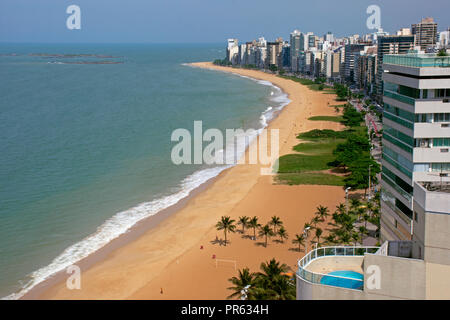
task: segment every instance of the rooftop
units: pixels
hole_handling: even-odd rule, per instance
[[[389,64],[405,66],[410,67],[450,67],[450,56],[438,56],[435,54],[401,54],[399,55],[385,55],[383,62],[385,64]]]
[[[378,251],[378,247],[356,246],[336,246],[334,247],[322,247],[314,249],[307,254],[298,262],[298,267],[297,276],[306,281],[315,284],[328,285],[350,289],[362,290],[364,285],[363,274],[363,270],[362,266],[365,253],[374,253]]]
[[[419,182],[427,191],[434,192],[450,193],[450,183],[448,182],[441,182],[443,183],[437,182]]]

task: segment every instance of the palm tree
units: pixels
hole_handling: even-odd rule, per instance
[[[274,259],[272,259],[268,262],[262,262],[260,268],[262,272],[257,272],[256,278],[257,286],[262,289],[258,298],[268,300],[266,299],[279,300],[286,300],[295,299],[295,286],[289,278],[285,273],[290,270],[286,264],[282,264]]]
[[[254,232],[253,240],[256,240],[256,229],[260,227],[261,226],[258,222],[258,218],[255,216],[252,218],[251,218],[248,224],[249,229],[250,228],[253,228]]]
[[[360,207],[361,205],[361,203],[359,199],[352,199],[351,198],[350,203],[351,210],[356,211],[356,209]]]
[[[329,212],[328,208],[320,205],[320,206],[315,209],[317,209],[316,216],[318,216],[320,218],[321,222],[325,221],[325,219],[328,215],[329,217]]]
[[[238,271],[239,273],[238,277],[233,277],[229,279],[228,279],[234,286],[227,288],[228,290],[232,290],[235,292],[233,293],[227,297],[229,299],[237,297],[240,299],[242,296],[242,291],[246,289],[247,289],[247,299],[251,299],[251,291],[247,288],[251,288],[248,286],[253,286],[255,283],[255,278],[256,274],[250,272],[249,268],[244,268],[241,272],[241,270]]]
[[[364,237],[365,233],[366,235],[368,231],[366,227],[364,226],[360,226],[358,229],[358,230],[360,234],[361,244],[362,244]]]
[[[262,273],[260,272],[257,273],[257,276],[262,276],[270,279],[280,275],[289,271],[289,267],[285,264],[281,264],[273,258],[268,262],[262,262],[260,266],[261,271],[263,271]]]
[[[299,248],[298,248],[300,253],[301,249],[302,244],[304,247],[304,243],[305,239],[304,234],[298,235],[300,234],[296,234],[294,239],[292,241],[293,244],[298,244]]]
[[[336,211],[334,211],[338,214],[344,214],[346,213],[346,209],[345,204],[341,203],[337,206],[336,207]]]
[[[367,203],[367,209],[369,212],[369,216],[372,216],[372,211],[374,210],[374,206],[372,202],[370,201],[368,202]]]
[[[303,230],[306,230],[311,229],[312,225],[310,224],[312,223],[306,222],[305,223],[303,226]]]
[[[276,229],[278,226],[282,226],[283,224],[283,223],[279,217],[275,216],[274,215],[269,223],[269,224],[273,226],[274,230],[273,228],[274,233],[277,233]]]
[[[284,243],[284,239],[288,239],[288,234],[284,228],[285,227],[281,226],[277,233],[280,238],[280,240],[283,244]]]
[[[315,232],[315,236],[317,239],[317,244],[319,247],[320,243],[320,238],[323,232],[322,229],[318,228],[316,228]]]
[[[318,224],[322,221],[321,220],[318,216],[314,216],[311,221],[311,224],[315,229],[317,225]]]
[[[340,234],[340,242],[344,244],[349,244],[351,242],[352,238],[351,233],[344,231]]]
[[[353,240],[353,244],[356,246],[358,242],[360,237],[358,233],[357,232],[353,232],[351,235],[351,239]]]
[[[370,219],[370,215],[366,213],[364,213],[362,218],[363,218],[364,223],[364,227],[367,228],[367,221],[368,223]]]
[[[359,221],[360,221],[362,217],[365,213],[365,209],[360,207],[359,209],[358,207],[356,214],[357,212],[358,220]]]
[[[337,242],[336,235],[332,233],[330,233],[326,238],[326,242],[329,244],[335,244]]]
[[[216,229],[219,230],[224,230],[225,244],[226,247],[227,239],[227,232],[231,232],[234,233],[235,231],[236,226],[234,224],[235,220],[232,219],[228,216],[222,216],[220,221],[216,224]]]
[[[239,222],[238,222],[241,226],[242,224],[242,232],[244,235],[245,229],[248,225],[249,221],[249,217],[245,216],[241,216],[240,218],[239,216]]]
[[[275,234],[269,225],[270,224],[266,224],[266,225],[260,228],[259,235],[261,236],[265,236],[265,247],[267,247],[267,243],[268,237],[272,236]]]

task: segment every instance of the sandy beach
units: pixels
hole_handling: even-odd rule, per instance
[[[237,275],[237,269],[248,267],[253,271],[258,271],[261,262],[274,258],[289,265],[295,270],[296,262],[305,253],[294,250],[291,240],[313,216],[317,206],[324,205],[334,211],[335,206],[344,201],[344,191],[342,187],[328,186],[291,186],[274,184],[271,176],[261,176],[259,165],[242,164],[226,170],[203,190],[190,197],[184,205],[151,228],[140,233],[138,237],[113,250],[87,268],[83,268],[80,290],[67,290],[64,277],[43,287],[29,297],[43,299],[224,299],[230,294],[228,278]],[[315,129],[343,129],[340,123],[306,120],[311,116],[336,115],[331,105],[337,105],[334,95],[312,90],[296,82],[259,71],[215,66],[211,63],[194,63],[194,67],[214,69],[269,81],[287,93],[292,102],[270,123],[268,129],[279,129],[280,145],[280,155],[293,153],[292,147],[300,142],[295,138],[298,133]],[[282,243],[270,240],[267,248],[261,244],[262,239],[250,240],[238,232],[229,236],[230,243],[226,246],[218,244],[213,240],[223,238],[223,232],[215,230],[215,224],[224,214],[236,220],[243,215],[259,217],[260,223],[267,223],[272,215],[277,215],[282,219],[290,238]],[[231,261],[217,263],[213,257]]]

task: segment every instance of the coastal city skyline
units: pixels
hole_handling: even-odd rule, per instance
[[[81,10],[81,30],[67,30],[65,21],[69,16],[65,10],[73,3],[50,0],[36,2],[24,0],[19,1],[5,0],[0,5],[0,42],[89,43],[218,43],[225,38],[235,37],[243,39],[257,38],[261,36],[271,39],[281,36],[288,37],[291,30],[297,29],[323,35],[329,31],[340,37],[351,34],[364,34],[370,32],[366,25],[368,15],[365,10],[371,5],[378,5],[381,10],[381,26],[385,31],[394,32],[410,21],[420,20],[426,16],[433,16],[439,25],[445,25],[447,21],[446,11],[442,9],[449,6],[446,0],[436,0],[431,3],[420,1],[393,1],[381,0],[348,1],[338,2],[329,0],[314,2],[287,0],[277,3],[277,7],[286,9],[278,10],[276,14],[269,10],[271,3],[267,0],[259,1],[258,6],[254,6],[251,1],[240,3],[239,10],[226,11],[238,4],[198,0],[194,2],[175,0],[168,2],[129,3],[125,6],[122,1],[79,1],[75,3]]]

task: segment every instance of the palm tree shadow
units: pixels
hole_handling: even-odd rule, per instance
[[[302,252],[305,251],[298,248],[290,248],[287,250],[292,251],[298,252]]]
[[[211,244],[216,245],[214,244],[219,244],[220,246],[225,245],[225,241],[222,239],[215,238],[217,239],[210,241]],[[226,242],[229,243],[229,241]]]
[[[253,240],[253,236],[247,234],[243,234],[245,235],[242,235],[242,238],[246,239],[250,239]]]
[[[255,242],[256,247],[257,246],[261,246],[265,247],[265,242]]]

